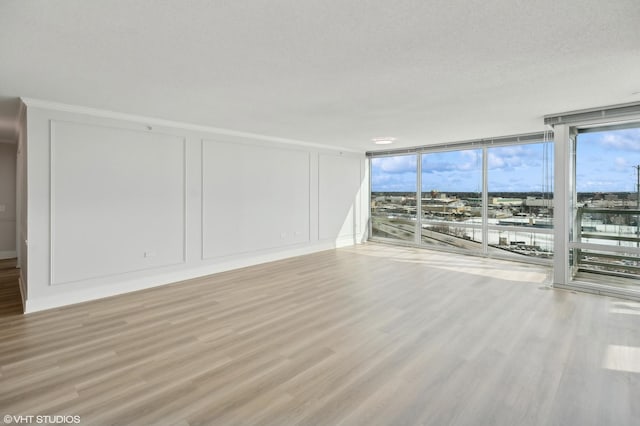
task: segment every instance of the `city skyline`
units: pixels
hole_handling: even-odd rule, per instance
[[[578,192],[636,192],[636,170],[634,166],[640,163],[640,128],[579,134],[576,152],[576,179]],[[488,148],[488,192],[553,192],[553,143],[535,143],[531,144]],[[422,192],[434,190],[442,192],[479,192],[482,186],[482,149],[468,149],[456,151],[427,153],[422,160]],[[402,156],[372,158],[372,192],[416,192],[416,154]]]

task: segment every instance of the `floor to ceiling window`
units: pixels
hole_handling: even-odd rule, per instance
[[[412,242],[416,242],[417,212],[417,155],[399,155],[373,158],[371,160],[371,236],[380,238]]]
[[[553,149],[551,142],[541,142],[488,148],[487,156],[488,182],[488,244],[492,250],[499,250],[517,256],[525,256],[541,258],[551,258],[553,251]]]
[[[424,146],[411,149],[368,154],[371,159],[371,238],[405,242],[418,246],[516,259],[553,265],[553,286],[640,299],[640,103],[545,116],[545,121],[554,131],[437,146]]]
[[[373,239],[400,240],[427,247],[469,252],[493,256],[526,259],[548,263],[553,254],[553,151],[548,134],[536,134],[458,144],[455,148],[423,147],[411,153],[382,156],[371,155],[371,235]]]
[[[426,245],[477,251],[482,251],[482,190],[483,186],[482,149],[466,149],[450,151],[426,153],[421,154],[421,242]]]

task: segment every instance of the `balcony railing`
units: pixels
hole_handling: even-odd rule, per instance
[[[572,244],[574,264],[577,268],[577,272],[594,272],[630,278],[640,278],[640,229],[639,225],[640,209],[613,209],[580,207],[577,211],[576,216],[575,236]]]

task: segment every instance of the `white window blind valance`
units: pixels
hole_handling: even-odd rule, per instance
[[[561,124],[566,124],[581,123],[598,120],[609,119],[617,119],[632,116],[640,115],[640,102],[623,104],[605,107],[596,108],[546,115],[544,118],[544,124],[553,126]]]

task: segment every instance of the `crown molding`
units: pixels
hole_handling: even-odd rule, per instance
[[[209,133],[254,139],[285,144],[294,145],[333,151],[343,151],[353,153],[363,154],[363,152],[350,148],[323,144],[293,139],[272,136],[195,124],[137,115],[68,104],[23,97],[21,104],[26,106],[87,115],[103,118],[133,122],[139,124],[168,127],[199,132]]]

